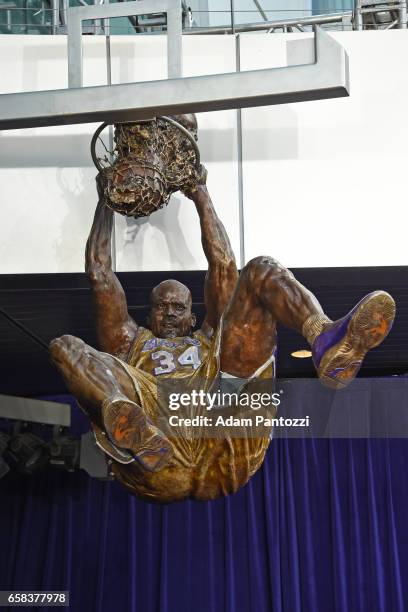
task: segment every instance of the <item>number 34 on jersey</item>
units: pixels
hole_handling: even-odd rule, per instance
[[[191,370],[196,370],[201,365],[201,361],[198,346],[190,346],[178,356],[170,351],[164,350],[159,350],[151,353],[151,359],[158,365],[153,368],[153,373],[156,375],[168,374],[180,369],[180,367],[187,367]]]

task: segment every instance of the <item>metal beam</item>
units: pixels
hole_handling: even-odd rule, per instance
[[[363,30],[363,26],[362,5],[362,0],[354,0],[354,29],[359,30]]]
[[[253,0],[255,5],[264,21],[268,21],[268,18],[259,1],[257,0]]]
[[[162,115],[222,110],[349,96],[348,58],[344,48],[321,29],[316,34],[316,60],[313,64],[224,74],[106,86],[0,95],[0,130],[103,121],[108,122],[134,121]]]
[[[107,19],[111,18],[160,13],[167,13],[167,44],[168,78],[182,77],[182,13],[180,0],[136,0],[128,2],[111,4],[93,5],[77,7],[72,7],[67,10],[67,29],[68,35],[67,39],[68,51],[68,83],[70,88],[82,87],[83,82],[82,20]]]
[[[400,0],[399,7],[399,27],[402,29],[407,29],[408,25],[407,10],[407,0]]]

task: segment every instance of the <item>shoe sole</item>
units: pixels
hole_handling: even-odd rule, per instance
[[[149,420],[138,405],[130,400],[116,397],[105,400],[102,406],[102,416],[106,432],[110,440],[117,447],[131,451],[135,457],[146,470],[154,472],[159,471],[169,460],[173,454],[171,444],[163,435]]]
[[[318,368],[318,375],[324,385],[336,389],[344,388],[355,378],[368,351],[377,346],[385,339],[391,329],[395,314],[395,303],[393,299],[388,293],[381,291],[376,291],[358,306],[350,320],[344,337],[326,352],[321,361]]]

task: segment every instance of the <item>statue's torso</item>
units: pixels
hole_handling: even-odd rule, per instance
[[[211,347],[211,341],[200,330],[187,337],[165,338],[156,338],[149,329],[143,329],[139,334],[130,354],[128,362],[131,366],[137,368],[158,379],[165,378],[189,378],[201,368],[208,358]]]
[[[173,447],[174,455],[166,466],[157,473],[146,472],[137,462],[125,465],[114,462],[113,470],[118,480],[132,492],[145,499],[164,503],[189,497],[201,500],[206,500],[233,493],[243,486],[261,465],[270,440],[268,436],[257,438],[244,437],[234,438],[228,436],[217,438],[201,437],[200,432],[196,430],[193,437],[180,435],[169,438]],[[160,414],[160,381],[180,381],[184,388],[195,385],[207,391],[219,374],[219,353],[220,331],[210,340],[200,330],[188,337],[169,339],[156,338],[150,330],[142,329],[129,356],[127,369],[131,374],[139,391],[139,400],[146,415],[157,425]],[[273,362],[262,371],[261,378],[272,378],[274,374]]]

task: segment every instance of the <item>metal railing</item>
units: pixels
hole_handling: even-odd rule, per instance
[[[407,0],[380,1],[376,0],[354,0],[354,9],[319,15],[304,15],[305,11],[291,11],[287,9],[271,11],[265,11],[258,0],[254,0],[256,11],[236,11],[232,0],[230,11],[216,11],[206,12],[204,20],[202,13],[193,11],[183,2],[183,33],[191,35],[212,34],[225,34],[262,31],[270,33],[277,32],[310,31],[315,24],[330,30],[355,30],[407,28]],[[27,0],[0,1],[0,33],[29,34],[66,34],[66,13],[70,0],[42,0],[32,7],[27,7]],[[160,14],[153,16],[132,17],[111,21],[110,34],[158,33],[166,30],[165,16]],[[97,20],[84,24],[83,33],[88,34],[105,34],[105,23]],[[222,20],[221,15],[225,16],[226,24],[203,27],[197,24],[208,21]],[[239,22],[238,15],[241,21],[247,14],[259,20],[254,22]],[[268,18],[275,13],[281,15],[286,12],[288,18],[272,19]],[[74,0],[76,5],[86,5],[85,0]]]
[[[298,19],[294,18],[285,20],[265,21],[257,23],[252,23],[229,26],[219,26],[204,28],[194,28],[184,29],[184,34],[213,34],[234,33],[254,31],[266,31],[271,33],[278,30],[285,31],[293,31],[293,29],[304,31],[307,27],[311,27],[315,25],[321,26],[330,24],[351,23],[352,15],[352,11],[344,11],[346,12],[324,15],[318,15],[310,17],[303,17]]]

